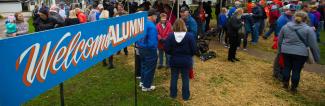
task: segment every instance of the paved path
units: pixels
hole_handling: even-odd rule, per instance
[[[268,52],[252,48],[251,48],[246,52],[249,54],[254,56],[268,61],[272,61],[273,62],[276,55],[275,53]],[[304,70],[307,71],[323,74],[325,75],[325,65],[315,64],[305,64],[304,66]]]

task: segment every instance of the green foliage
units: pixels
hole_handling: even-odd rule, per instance
[[[31,33],[35,32],[35,29],[33,25],[33,18],[31,18],[33,17],[29,18],[28,22],[29,26],[29,33]]]

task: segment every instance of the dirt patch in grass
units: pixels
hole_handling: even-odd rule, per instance
[[[302,73],[301,81],[299,89],[299,93],[297,95],[293,95],[282,89],[281,83],[273,79],[272,74],[272,62],[271,62],[249,55],[245,52],[238,52],[238,56],[241,61],[234,63],[229,62],[226,60],[228,50],[221,46],[218,46],[215,42],[211,42],[211,47],[213,51],[217,52],[218,57],[214,59],[204,62],[198,60],[198,58],[195,58],[195,79],[191,81],[191,100],[187,102],[183,102],[180,96],[178,96],[178,100],[185,105],[195,106],[199,105],[203,106],[214,105],[309,105],[307,104],[322,105],[325,101],[325,95],[323,95],[325,84],[325,78],[317,74],[304,71]],[[167,91],[169,87],[169,80],[166,80],[164,85],[162,85]],[[179,95],[181,91],[179,85]]]

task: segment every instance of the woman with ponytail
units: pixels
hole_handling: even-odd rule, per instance
[[[290,91],[293,93],[297,93],[297,89],[300,79],[300,74],[303,67],[306,61],[308,56],[308,52],[307,47],[309,47],[313,54],[314,58],[316,62],[319,62],[320,58],[320,54],[314,30],[305,23],[308,21],[308,17],[307,13],[301,11],[296,13],[295,13],[293,21],[286,24],[281,30],[279,36],[279,44],[278,42],[279,48],[279,52],[283,56],[284,60],[283,79],[283,87],[286,89],[290,88],[289,87],[289,81],[291,76],[291,87]],[[292,75],[289,74],[292,73]]]

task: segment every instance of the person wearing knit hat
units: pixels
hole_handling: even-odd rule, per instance
[[[59,9],[56,5],[52,5],[50,9],[48,14],[50,14],[47,16],[52,18],[59,23],[61,24],[58,24],[58,27],[63,27],[64,26],[65,18],[62,17],[59,13]]]
[[[58,21],[52,17],[49,16],[49,11],[47,9],[43,8],[39,11],[38,15],[39,13],[39,18],[37,19],[36,20],[33,24],[34,24],[35,30],[37,32],[46,30],[55,28],[59,26],[60,25],[64,25],[64,20],[63,22],[59,21]]]

